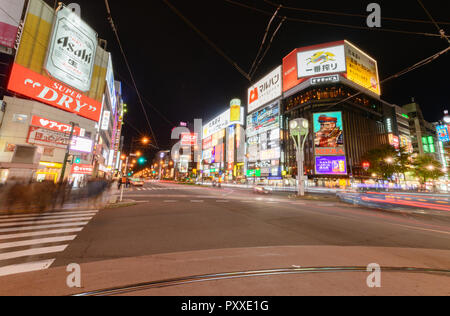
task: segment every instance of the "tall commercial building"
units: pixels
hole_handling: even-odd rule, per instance
[[[428,154],[434,155],[435,159],[439,159],[438,147],[438,141],[436,133],[436,127],[431,123],[426,121],[424,117],[421,109],[419,104],[413,100],[413,102],[402,107],[408,114],[409,118],[409,125],[412,142],[414,153],[421,155]]]
[[[276,182],[282,179],[297,177],[296,150],[289,131],[289,121],[296,118],[306,118],[310,124],[310,132],[305,144],[305,173],[311,181],[321,185],[347,183],[350,178],[368,178],[362,166],[363,158],[368,151],[381,145],[390,143],[390,139],[398,138],[399,131],[393,129],[396,114],[395,106],[381,100],[377,62],[348,41],[338,41],[295,49],[283,59],[282,67],[273,72],[249,89],[248,112],[247,125],[251,122],[256,122],[256,137],[252,138],[254,128],[247,126],[247,144],[249,150],[253,146],[259,147],[255,159],[254,178],[266,182]],[[249,160],[249,170],[254,166]],[[355,93],[360,93],[351,99]],[[254,100],[260,100],[256,105]],[[281,76],[278,81],[279,72]]]
[[[63,179],[73,181],[75,185],[81,184],[91,176],[111,177],[113,169],[112,164],[117,137],[116,132],[120,115],[116,115],[119,108],[116,101],[117,97],[109,93],[110,89],[105,89],[110,82],[115,85],[106,74],[113,72],[109,54],[102,46],[96,32],[71,10],[61,4],[56,11],[42,0],[28,0],[26,9],[20,16],[21,21],[16,45],[13,50],[16,56],[10,65],[2,102],[0,120],[0,178],[1,182],[12,181],[56,181]]]

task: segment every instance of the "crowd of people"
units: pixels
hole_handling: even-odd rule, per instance
[[[43,211],[51,209],[55,209],[63,207],[67,203],[79,203],[83,201],[92,201],[96,202],[107,192],[111,189],[113,182],[105,179],[91,179],[81,188],[73,188],[73,184],[66,181],[61,183],[47,182],[37,182],[27,183],[15,182],[11,184],[5,184],[0,187],[0,210],[5,210],[9,212],[16,210],[26,210]]]

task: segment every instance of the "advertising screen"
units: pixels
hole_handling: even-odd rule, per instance
[[[68,8],[63,7],[57,12],[54,24],[46,61],[46,70],[52,77],[74,88],[84,92],[88,91],[91,86],[91,81],[97,46],[97,33],[84,22],[78,15]]]
[[[450,130],[449,126],[445,125],[438,125],[436,128],[439,140],[445,143],[450,141],[450,137],[449,132],[450,134]]]
[[[315,156],[315,162],[316,174],[323,175],[347,175],[347,170],[346,157],[344,156]]]
[[[340,46],[327,47],[304,51],[300,51],[297,55],[298,78],[304,78],[321,75],[336,73],[342,73],[346,72],[346,62],[344,45],[338,45]]]
[[[268,103],[281,96],[282,92],[282,66],[279,66],[274,70],[254,85],[248,89],[248,114],[256,110],[262,106]]]
[[[0,45],[10,48],[14,48],[14,44],[16,40],[17,32],[18,34],[19,21],[21,20],[22,12],[25,0],[0,0]]]
[[[314,127],[314,138],[315,154],[316,156],[329,155],[345,155],[344,138],[342,115],[342,112],[329,112],[325,113],[313,113]]]
[[[280,116],[280,111],[279,102],[276,102],[262,109],[247,116],[247,136],[250,137],[274,128],[279,128]]]
[[[237,108],[233,107],[224,112],[220,115],[203,126],[203,132],[202,139],[208,138],[210,136],[234,124],[238,124],[243,125],[243,114],[244,108],[241,107],[240,110],[239,121],[234,121],[237,117]],[[233,118],[232,116],[233,113]]]
[[[347,73],[346,75],[348,79],[365,88],[379,95],[381,94],[378,70],[377,61],[369,56],[347,41],[345,43],[345,49],[347,68]]]

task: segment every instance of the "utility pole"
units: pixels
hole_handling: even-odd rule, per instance
[[[64,180],[67,162],[68,162],[68,158],[70,154],[70,149],[72,142],[74,131],[74,129],[77,124],[73,122],[70,122],[71,126],[71,130],[69,138],[69,141],[66,150],[66,152],[62,168],[59,183],[61,183],[62,184]]]

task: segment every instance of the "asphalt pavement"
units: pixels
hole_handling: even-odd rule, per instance
[[[326,266],[365,264],[360,256],[364,254],[374,262],[385,262],[391,264],[405,264],[419,268],[429,268],[450,269],[450,232],[449,217],[417,213],[402,213],[396,214],[374,209],[359,207],[332,200],[323,201],[291,199],[284,194],[258,195],[248,190],[182,185],[172,183],[150,182],[144,186],[125,189],[124,198],[128,201],[134,201],[136,205],[98,210],[68,210],[36,216],[24,215],[14,217],[0,216],[0,295],[7,291],[13,294],[22,290],[21,284],[32,284],[38,276],[41,283],[44,275],[51,283],[55,275],[64,276],[64,268],[71,263],[77,263],[91,271],[89,289],[96,289],[134,281],[139,268],[152,271],[151,278],[160,279],[174,275],[180,276],[176,263],[181,264],[185,258],[197,258],[203,264],[190,270],[182,269],[182,276],[205,271],[218,273],[238,269],[254,268],[255,260],[266,264],[258,268],[280,268],[284,261],[286,266],[293,264],[285,250],[299,247],[295,254],[318,252],[323,249],[325,258],[316,262],[309,256],[294,259],[299,265]],[[240,262],[238,267],[235,262],[221,261],[212,264],[209,260],[220,258],[224,253]],[[61,292],[55,292],[55,286],[47,294],[65,294],[64,282],[60,282]],[[254,250],[263,250],[253,257],[241,258],[243,249],[245,254],[250,254]],[[278,253],[276,262],[267,261],[274,252]],[[107,262],[112,267],[109,271],[101,269]],[[168,257],[182,254],[172,261]],[[206,290],[192,293],[210,293]],[[169,256],[161,261],[151,261]],[[120,270],[120,277],[113,277]],[[163,270],[170,266],[172,271]],[[129,266],[135,267],[130,272]]]

